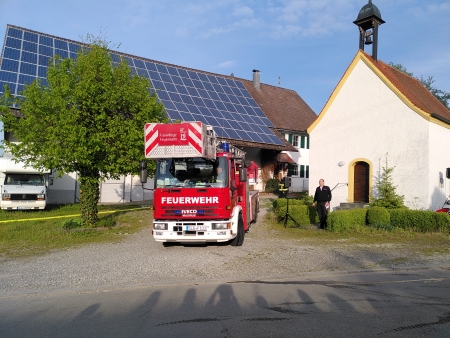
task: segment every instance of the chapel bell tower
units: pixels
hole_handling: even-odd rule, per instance
[[[372,0],[369,0],[368,4],[362,7],[359,13],[357,19],[353,23],[359,27],[360,36],[359,43],[359,49],[364,50],[364,45],[372,45],[372,57],[376,62],[377,58],[378,38],[378,26],[386,22],[382,20],[380,11],[373,3],[372,5]]]

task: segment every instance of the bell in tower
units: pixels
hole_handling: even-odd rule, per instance
[[[382,20],[380,11],[373,3],[372,5],[372,0],[369,0],[368,4],[362,7],[359,13],[357,19],[353,23],[359,27],[360,34],[359,45],[359,49],[364,50],[364,45],[372,45],[372,57],[376,62],[377,58],[378,36],[378,26],[386,22]]]

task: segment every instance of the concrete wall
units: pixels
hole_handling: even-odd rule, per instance
[[[153,191],[148,189],[153,189],[154,185],[154,180],[150,178],[143,188],[139,176],[122,176],[117,180],[106,180],[100,184],[100,203],[122,203],[136,201],[153,200]],[[56,204],[79,203],[79,198],[80,192],[78,178],[76,172],[54,179],[54,184],[50,186],[48,192],[49,198],[48,202],[51,204]]]
[[[79,184],[77,180],[77,174],[73,173],[57,178],[57,172],[52,173],[54,177],[53,181],[53,185],[49,186],[48,193],[48,204],[62,204],[79,203]]]

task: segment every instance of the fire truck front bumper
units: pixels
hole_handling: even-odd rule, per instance
[[[184,221],[180,222],[158,221],[153,222],[152,234],[154,239],[159,242],[181,242],[185,243],[220,242],[226,242],[236,237],[237,233],[237,218],[236,221],[232,220],[222,221]]]

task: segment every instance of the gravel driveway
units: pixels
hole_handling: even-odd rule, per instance
[[[399,268],[425,266],[434,266],[450,268],[450,255],[416,257],[412,259],[403,247],[394,245],[352,246],[339,243],[335,245],[307,245],[300,240],[278,239],[276,232],[263,222],[267,209],[261,209],[258,222],[252,225],[241,248],[220,244],[177,246],[166,248],[152,239],[150,228],[128,236],[121,243],[91,245],[52,253],[42,256],[20,259],[0,261],[0,295],[77,290],[90,290],[116,288],[130,286],[218,281],[247,280],[292,277],[316,272],[388,268]]]

